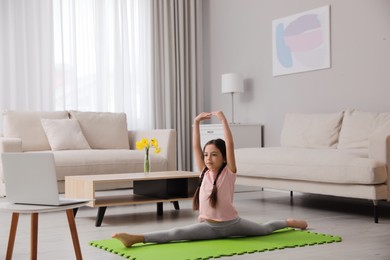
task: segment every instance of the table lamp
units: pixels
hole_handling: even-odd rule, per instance
[[[235,73],[228,73],[222,75],[222,93],[226,94],[227,93],[231,94],[232,120],[233,125],[234,123],[234,94],[236,93],[240,93],[244,92],[244,83],[242,75]]]

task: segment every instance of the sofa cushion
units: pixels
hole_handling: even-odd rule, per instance
[[[304,181],[330,183],[351,184],[365,184],[370,185],[384,183],[387,179],[387,174],[386,165],[373,159],[359,157],[359,155],[342,150],[332,149],[316,149],[277,147],[268,147],[264,148],[248,148],[236,149],[235,154],[237,165],[237,174],[245,176],[251,176],[275,179],[297,180]]]
[[[286,114],[281,135],[281,146],[286,147],[316,148],[336,148],[343,115],[341,111],[340,113],[308,114],[290,113]]]
[[[58,180],[64,180],[66,175],[67,176],[99,174],[104,174],[136,172],[143,172],[144,155],[145,155],[144,151],[119,149],[111,150],[113,149],[105,149],[97,150],[90,149],[92,150],[72,150],[52,151],[55,157],[57,177]],[[168,164],[167,159],[157,154],[152,153],[150,154],[151,162],[151,171],[168,171]]]
[[[77,120],[73,119],[40,119],[49,143],[52,150],[69,150],[86,149],[90,149],[90,147],[82,132],[79,124]]]
[[[92,149],[129,149],[129,142],[127,126],[127,119],[125,113],[97,112],[92,112],[70,111],[71,118],[77,119],[86,138],[89,144]]]
[[[21,138],[22,142],[22,147],[23,151],[36,151],[51,150],[50,146],[44,130],[41,123],[41,118],[58,119],[68,119],[68,111],[55,111],[47,112],[27,111],[26,112],[20,111],[4,111],[3,114],[3,136],[8,137]]]
[[[348,149],[359,148],[368,149],[368,142],[369,138],[374,132],[378,130],[383,126],[390,123],[390,113],[382,113],[362,112],[358,110],[350,109],[352,110],[346,110],[344,116],[341,129],[339,138],[338,149]]]

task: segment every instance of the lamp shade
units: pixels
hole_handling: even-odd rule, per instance
[[[239,93],[244,92],[244,83],[242,75],[235,73],[229,73],[227,74],[223,74],[222,77],[222,93]]]

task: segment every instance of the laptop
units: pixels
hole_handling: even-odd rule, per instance
[[[55,166],[55,161],[53,153],[1,153],[2,160],[5,186],[7,200],[12,203],[19,204],[41,205],[50,206],[61,206],[81,203],[91,201],[88,199],[76,199],[60,198],[58,190]]]

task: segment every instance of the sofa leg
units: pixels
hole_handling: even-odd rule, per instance
[[[378,217],[379,219],[378,214],[379,207],[378,206],[378,202],[377,200],[373,200],[374,208],[374,222],[377,223],[378,223]]]
[[[290,191],[290,205],[293,205],[293,191]]]

